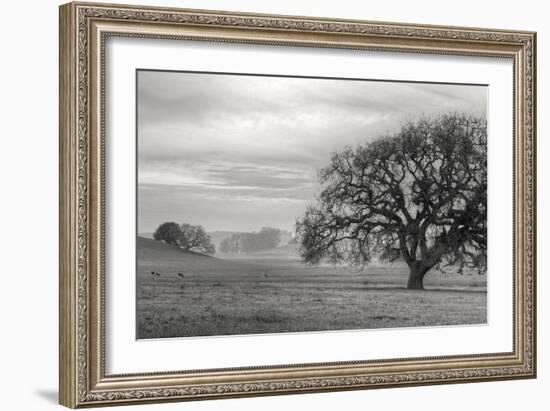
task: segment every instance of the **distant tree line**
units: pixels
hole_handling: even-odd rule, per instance
[[[192,225],[187,223],[179,224],[172,222],[165,222],[160,225],[153,234],[154,239],[180,248],[186,251],[194,251],[204,254],[211,255],[215,253],[215,246],[212,244],[211,239],[202,226],[198,225]]]
[[[220,244],[219,250],[224,253],[247,253],[271,249],[278,246],[283,238],[289,238],[290,233],[276,228],[268,227],[263,227],[259,232],[243,233],[236,233],[224,239]]]

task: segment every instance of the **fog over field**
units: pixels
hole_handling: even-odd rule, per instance
[[[484,226],[484,168],[483,133],[486,127],[487,90],[485,86],[199,73],[137,70],[137,305],[136,338],[159,338],[405,327],[485,324],[487,320],[487,286]],[[386,181],[355,194],[341,189],[350,198],[328,197],[343,180],[353,188],[357,180],[344,174],[368,172],[379,178],[371,155],[386,159],[397,146],[390,175],[394,182],[412,184],[420,167],[414,153],[408,163],[393,165],[420,144],[407,142],[408,134],[433,134],[422,151],[437,146],[435,153],[468,159],[449,168],[446,158],[426,160],[424,176],[456,170],[438,180],[402,190],[405,198],[387,201],[387,207],[404,204],[402,209],[387,211],[370,220],[369,237],[358,229],[364,222],[332,232],[334,223],[370,214],[345,201],[373,199]],[[397,231],[385,221],[406,220],[409,234],[425,225],[419,242],[412,236],[399,248]],[[451,204],[431,219],[420,220],[427,199]],[[464,188],[468,204],[441,198],[457,189],[459,176],[468,176]],[[451,247],[436,257],[451,263],[439,272],[434,262],[438,241]],[[464,139],[450,147],[439,135],[451,126],[458,128],[449,133],[451,139]],[[415,269],[422,275],[415,291],[410,278]],[[442,184],[435,193],[423,195],[435,184]],[[447,221],[457,215],[468,223]],[[453,181],[453,189],[444,188],[444,181]],[[329,236],[342,247],[332,247]],[[479,227],[465,229],[474,220]],[[321,171],[333,166],[332,174]],[[340,240],[348,234],[351,242]]]

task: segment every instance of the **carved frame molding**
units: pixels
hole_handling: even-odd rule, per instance
[[[153,8],[87,3],[70,3],[60,7],[60,403],[70,407],[240,396],[481,381],[516,378],[532,378],[536,376],[535,215],[536,203],[535,165],[536,33],[420,25],[414,25],[178,9]],[[103,102],[104,90],[104,42],[110,36],[234,42],[271,45],[347,48],[404,52],[507,57],[514,60],[514,237],[515,248],[514,352],[481,355],[280,366],[133,375],[107,376],[104,371],[104,194]]]

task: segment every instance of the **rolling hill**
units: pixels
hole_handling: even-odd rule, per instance
[[[157,271],[163,274],[175,274],[180,272],[184,274],[197,274],[206,273],[210,274],[231,275],[253,273],[266,269],[256,264],[252,264],[236,261],[225,260],[191,251],[185,251],[177,247],[173,246],[151,239],[141,237],[137,237],[136,249],[138,264],[138,271],[139,275],[150,275],[151,271]]]

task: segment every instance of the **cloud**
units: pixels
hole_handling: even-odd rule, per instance
[[[201,223],[211,229],[272,225],[276,221],[289,227],[318,189],[316,171],[327,163],[331,153],[348,145],[354,146],[369,141],[378,136],[395,132],[405,120],[453,111],[486,116],[486,86],[472,86],[369,81],[317,79],[148,71],[138,71],[138,181],[140,192],[140,231],[150,230],[171,214],[181,213],[183,203],[186,213],[179,218],[190,220],[202,219]],[[258,212],[258,207],[266,207],[270,211]],[[223,205],[222,210],[211,207],[215,204]],[[156,198],[148,198],[153,191]]]

